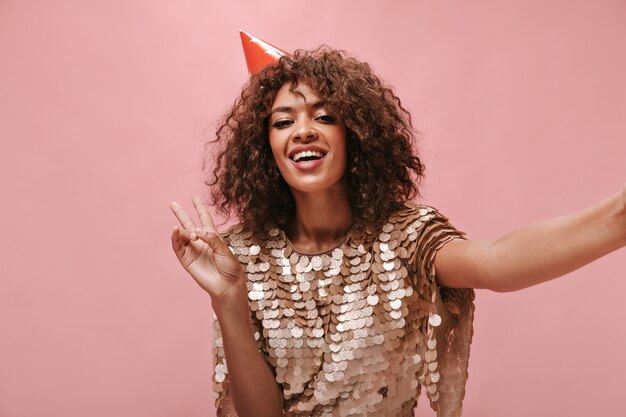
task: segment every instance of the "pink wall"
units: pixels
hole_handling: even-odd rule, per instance
[[[237,32],[240,27],[287,50],[326,43],[342,48],[371,63],[396,88],[424,135],[420,144],[429,170],[424,199],[442,210],[473,238],[495,237],[521,224],[579,209],[618,190],[626,180],[626,4],[623,0],[604,1],[566,0],[439,2],[320,1],[299,3],[280,1],[229,2],[144,0],[60,0],[50,1],[4,0],[0,2],[0,185],[2,189],[0,311],[0,417],[154,417],[214,415],[210,393],[210,306],[208,297],[186,276],[169,250],[169,232],[175,223],[166,205],[172,199],[187,202],[192,193],[204,193],[199,165],[204,141],[247,77]],[[501,295],[480,291],[465,416],[624,416],[626,384],[626,302],[626,251],[619,251],[565,278],[521,292]],[[417,414],[432,416],[423,403]]]

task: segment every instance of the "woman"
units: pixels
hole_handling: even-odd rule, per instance
[[[582,212],[521,228],[495,241],[468,241],[433,208],[407,202],[416,196],[423,167],[414,150],[410,117],[394,93],[373,74],[369,66],[326,47],[313,52],[299,51],[254,75],[216,133],[222,148],[215,171],[213,200],[224,212],[236,214],[241,223],[220,236],[205,205],[197,196],[192,199],[202,225],[199,229],[176,202],[171,207],[182,226],[174,229],[171,243],[182,265],[211,297],[216,318],[214,383],[218,416],[304,416],[357,415],[412,416],[419,392],[424,389],[439,416],[460,416],[472,333],[473,287],[512,292],[562,275],[626,244],[626,189]]]

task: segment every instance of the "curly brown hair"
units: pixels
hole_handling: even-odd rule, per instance
[[[271,151],[268,138],[270,110],[279,89],[286,83],[292,82],[292,89],[300,83],[307,85],[346,126],[347,166],[345,171],[355,230],[373,229],[379,226],[405,201],[419,195],[418,184],[423,175],[424,168],[414,148],[415,136],[410,115],[394,92],[375,75],[369,65],[349,56],[343,51],[322,46],[312,51],[298,50],[291,56],[281,57],[278,63],[267,67],[252,76],[231,109],[225,116],[212,142],[221,145],[215,161],[212,179],[206,182],[212,189],[213,203],[226,215],[235,214],[241,222],[256,231],[261,231],[269,225],[285,228],[295,213],[295,203],[289,187],[280,174]]]

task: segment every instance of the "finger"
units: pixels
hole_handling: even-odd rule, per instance
[[[205,230],[210,232],[217,233],[217,231],[211,216],[209,212],[208,208],[201,198],[195,195],[192,199],[195,209],[199,216],[200,221]]]
[[[173,230],[171,236],[172,247],[176,254],[183,250],[183,245],[180,238],[180,229],[177,225]]]
[[[195,228],[197,229],[192,230],[186,229],[180,230],[180,237],[181,243],[185,246],[186,246],[192,241],[198,240],[198,234],[203,232],[201,231],[203,230]]]
[[[207,243],[215,253],[223,255],[232,255],[232,253],[226,244],[222,241],[221,237],[217,234],[212,232],[206,232],[202,233],[198,233],[197,236],[199,239]]]
[[[197,227],[193,221],[189,216],[182,208],[178,203],[172,202],[169,206],[172,211],[179,221],[183,228],[188,229],[194,229]]]

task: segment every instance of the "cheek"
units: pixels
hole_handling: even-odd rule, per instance
[[[348,164],[347,157],[348,159],[347,139],[345,135],[345,131],[341,131],[338,135],[339,139],[337,143],[337,148],[339,149],[339,153],[341,158],[342,165],[342,169],[345,170]]]
[[[341,160],[341,164],[338,168],[340,176],[344,176],[347,170],[347,162],[346,155],[344,155],[344,157],[342,161]]]
[[[273,159],[274,165],[278,170],[281,176],[284,178],[286,172],[287,172],[285,168],[286,162],[283,156],[284,152],[282,147],[278,145],[278,141],[274,140],[270,137],[269,143]]]

